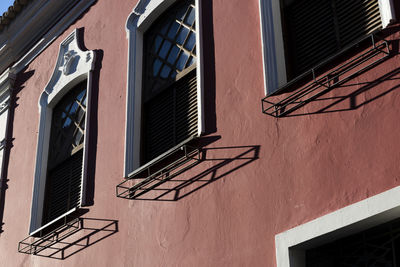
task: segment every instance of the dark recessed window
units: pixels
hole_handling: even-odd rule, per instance
[[[45,203],[43,218],[43,224],[50,222],[73,208],[78,207],[80,203],[83,159],[83,146],[85,131],[86,109],[86,92],[86,80],[76,86],[65,95],[58,103],[53,110],[49,149],[48,168],[48,174],[46,182]]]
[[[359,267],[400,267],[400,218],[396,220],[374,227],[364,231],[306,251],[306,267],[346,267],[350,266]]]
[[[147,162],[192,136],[197,134],[197,83],[195,66],[196,61],[195,5],[193,0],[188,1],[184,0],[177,3],[170,8],[149,28],[144,37],[144,53],[143,116],[142,147],[143,163]]]
[[[378,0],[282,0],[283,16],[284,39],[285,45],[287,71],[289,80],[306,71],[331,56],[338,52],[350,44],[376,30],[381,28],[381,20]]]

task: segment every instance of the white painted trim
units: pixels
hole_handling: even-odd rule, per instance
[[[71,214],[76,211],[77,211],[78,208],[74,208],[66,212],[60,216],[50,222],[46,224],[34,231],[30,233],[30,236],[34,236],[35,235],[46,228],[58,221],[62,218],[67,216]]]
[[[382,24],[383,29],[395,21],[395,16],[394,5],[393,0],[378,0],[379,4],[379,8],[381,16]]]
[[[95,54],[93,51],[84,51],[80,46],[79,36],[76,29],[60,44],[59,53],[54,69],[53,74],[40,97],[39,104],[39,109],[40,113],[38,139],[33,192],[31,213],[30,234],[42,226],[42,220],[44,196],[47,168],[49,143],[51,126],[52,110],[54,107],[65,94],[81,81],[87,80],[87,105],[89,110],[92,71],[94,70]],[[86,177],[83,174],[86,169],[85,161],[85,152],[83,158],[82,178]],[[86,181],[82,180],[82,187],[80,192],[85,192]],[[83,198],[85,194],[81,194],[81,206],[85,204]],[[85,119],[85,129],[88,129],[88,120]],[[86,143],[87,137],[84,140],[84,148],[86,148]]]
[[[293,228],[287,231],[280,233],[275,236],[276,253],[277,267],[293,267],[304,266],[304,249],[322,244],[366,229],[392,220],[400,216],[400,186],[379,194],[353,204]]]
[[[124,164],[124,176],[128,177],[129,173],[140,167],[140,132],[141,119],[142,79],[143,45],[143,34],[159,16],[178,0],[140,0],[132,11],[127,20],[126,26],[128,42],[127,98],[126,105],[125,153]],[[198,124],[199,128],[198,135],[202,134],[204,130],[204,111],[203,104],[204,80],[204,75],[201,56],[202,58],[203,40],[202,31],[199,21],[195,23],[198,31],[196,43],[198,52],[197,59],[197,78],[198,104],[199,118]],[[196,0],[196,19],[200,19],[201,9],[200,1]]]
[[[268,95],[287,83],[286,66],[285,59],[284,44],[282,30],[280,0],[259,0],[260,18],[260,23],[262,47],[264,78],[265,94]],[[389,24],[394,22],[395,18],[394,7],[393,0],[378,0],[382,23],[383,28],[387,27]]]

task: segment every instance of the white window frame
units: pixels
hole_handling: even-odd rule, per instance
[[[75,211],[76,207],[46,225],[42,225],[43,210],[48,159],[48,155],[53,109],[59,101],[65,95],[78,84],[86,79],[87,83],[87,109],[85,123],[85,132],[83,161],[80,206],[85,206],[86,194],[86,162],[87,138],[86,134],[88,130],[88,115],[90,111],[90,106],[92,79],[95,60],[95,52],[89,50],[85,51],[81,49],[78,31],[74,30],[60,45],[58,57],[53,73],[49,81],[39,99],[39,110],[40,114],[36,160],[35,167],[34,182],[32,202],[30,227],[29,234],[32,236],[61,218]]]
[[[305,267],[305,250],[309,248],[316,247],[335,240],[367,229],[390,221],[396,218],[400,217],[400,186],[368,198],[303,224],[276,235],[275,240],[277,267]]]
[[[281,0],[259,0],[261,31],[264,77],[264,86],[266,95],[276,91],[279,88],[285,85],[288,81],[286,69],[283,34],[282,33],[282,25],[280,4]],[[379,8],[381,16],[382,26],[384,28],[394,21],[395,17],[393,0],[379,0]]]
[[[142,106],[142,97],[143,51],[143,36],[146,31],[159,16],[178,0],[140,0],[132,11],[127,20],[126,26],[128,42],[128,62],[127,85],[126,116],[125,149],[124,172],[124,176],[128,177],[130,173],[140,167],[141,128]],[[196,10],[196,32],[197,80],[198,136],[202,135],[204,130],[203,85],[203,80],[204,74],[202,62],[203,47],[202,42],[203,38],[202,33],[202,23],[200,14],[202,14],[201,4],[201,0],[195,0]],[[163,157],[167,152],[156,158]]]

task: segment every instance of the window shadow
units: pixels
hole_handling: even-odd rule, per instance
[[[2,161],[0,183],[0,233],[4,232],[3,228],[4,224],[3,220],[5,204],[6,192],[8,188],[7,182],[9,181],[8,176],[8,170],[10,155],[13,145],[14,137],[13,139],[13,134],[14,114],[17,107],[18,98],[17,95],[24,87],[25,82],[29,80],[33,76],[35,72],[34,70],[27,71],[27,67],[17,75],[16,80],[13,87],[11,91],[9,103],[7,123],[6,124],[6,131],[5,135],[3,159]]]
[[[100,75],[102,67],[102,62],[104,55],[103,50],[93,50],[96,56],[94,69],[92,73],[91,88],[91,97],[89,105],[90,109],[86,112],[88,112],[88,128],[86,131],[86,139],[88,143],[88,148],[85,152],[86,166],[87,166],[86,175],[86,197],[85,202],[87,206],[94,205],[95,179],[96,162],[97,152],[98,126],[98,107],[99,85]],[[78,40],[84,40],[84,26],[83,28],[79,28],[77,32],[79,36]],[[83,50],[89,50],[83,42],[79,44]]]
[[[200,158],[181,170],[178,175],[173,174],[164,176],[160,179],[156,179],[142,187],[136,189],[134,193],[130,197],[130,199],[139,200],[168,201],[177,201],[192,194],[210,184],[223,178],[253,162],[259,158],[260,145],[250,145],[246,146],[219,147],[211,148],[202,148],[200,151]],[[197,173],[194,177],[184,172],[190,169],[192,173]],[[141,178],[133,179],[135,183],[140,183]]]
[[[30,236],[19,242],[18,251],[21,253],[61,260],[66,259],[118,232],[118,221],[116,220],[92,218],[76,218],[42,237],[32,237]]]
[[[315,95],[316,96],[305,100],[300,99],[293,103],[297,106],[282,116],[283,117],[294,117],[299,116],[321,114],[339,112],[355,110],[380,98],[394,91],[400,87],[400,85],[391,86],[389,87],[384,84],[386,81],[395,80],[400,80],[400,68],[395,68],[390,71],[385,73],[379,77],[369,81],[361,82],[354,82],[354,78],[355,78],[369,71],[371,71],[379,65],[385,64],[389,60],[393,60],[393,57],[399,54],[400,39],[389,41],[390,52],[389,56],[368,68],[353,75],[350,75],[348,80],[335,86],[323,90]],[[400,27],[395,26],[385,30],[381,33],[386,36],[400,31]]]
[[[214,133],[217,131],[216,108],[216,89],[215,66],[215,48],[214,41],[213,18],[213,0],[204,0],[201,2],[202,6],[202,15],[203,45],[203,59],[204,73],[204,107],[205,127],[205,133],[208,134]]]

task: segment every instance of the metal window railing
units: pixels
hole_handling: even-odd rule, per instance
[[[273,101],[272,99],[277,98],[287,89],[287,86],[281,88],[276,92],[262,99],[262,113],[275,117],[283,117],[293,112],[308,103],[316,99],[328,91],[346,82],[357,75],[369,69],[390,56],[389,44],[386,40],[378,39],[372,33],[369,37],[372,46],[363,53],[348,61],[336,67],[332,70],[319,77],[316,74],[319,70],[326,67],[327,63],[332,61],[350,50],[359,46],[364,39],[349,47],[333,57],[311,69],[308,73],[311,73],[312,77],[312,81],[299,89],[292,92],[286,97],[280,100]]]
[[[164,182],[172,179],[183,173],[201,162],[201,149],[184,144],[173,149],[160,158],[130,174],[129,177],[116,186],[116,196],[120,198],[129,199],[134,199],[158,186]]]

